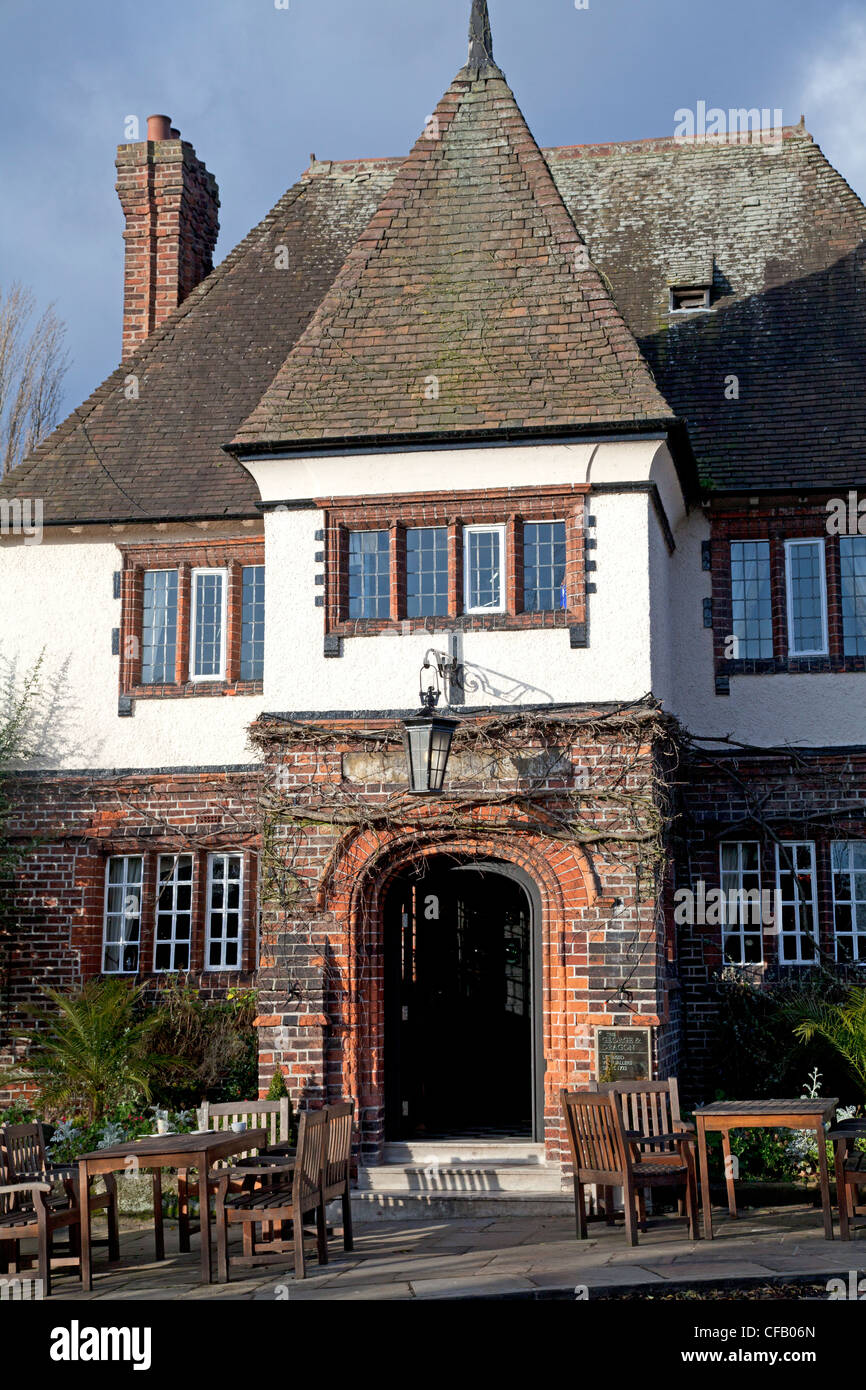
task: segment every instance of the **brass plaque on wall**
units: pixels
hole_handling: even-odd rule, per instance
[[[600,1083],[630,1080],[649,1080],[651,1075],[651,1027],[597,1027],[596,1031],[596,1078]]]

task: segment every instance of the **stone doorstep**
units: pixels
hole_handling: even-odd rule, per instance
[[[545,1218],[569,1216],[573,1211],[573,1197],[555,1192],[519,1191],[426,1191],[405,1189],[401,1190],[357,1191],[352,1194],[353,1221],[358,1225],[391,1220],[402,1222],[433,1218],[443,1221],[462,1221],[466,1219],[495,1219],[509,1217],[526,1217]]]
[[[381,1192],[385,1193],[414,1192],[437,1194],[459,1193],[485,1195],[489,1193],[524,1192],[540,1196],[549,1193],[563,1196],[560,1176],[558,1171],[516,1161],[510,1164],[499,1165],[460,1163],[444,1163],[440,1165],[389,1164],[360,1170],[357,1192]]]

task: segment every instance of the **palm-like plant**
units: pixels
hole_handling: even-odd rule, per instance
[[[33,1012],[43,1027],[27,1036],[30,1046],[22,1078],[37,1086],[39,1102],[46,1112],[59,1113],[69,1111],[86,1114],[92,1124],[117,1105],[139,1097],[150,1099],[151,1083],[156,1072],[167,1065],[177,1065],[177,1059],[150,1052],[150,1037],[162,1020],[157,1009],[140,1018],[138,1006],[144,987],[131,987],[121,979],[93,980],[76,993],[66,993],[46,988],[43,993],[54,1007]]]
[[[785,1013],[794,1025],[795,1037],[807,1044],[817,1037],[829,1043],[845,1062],[866,1099],[866,987],[850,986],[845,999],[841,1001],[831,1001],[814,994],[807,995],[798,1000],[790,1000],[785,1007]]]

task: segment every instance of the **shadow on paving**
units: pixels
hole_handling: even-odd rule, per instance
[[[733,1297],[744,1284],[751,1296],[778,1297],[777,1287],[812,1288],[786,1297],[820,1297],[828,1279],[866,1266],[866,1240],[848,1244],[824,1239],[820,1211],[808,1206],[749,1211],[736,1220],[720,1216],[715,1241],[689,1242],[681,1221],[673,1217],[655,1218],[637,1248],[627,1246],[622,1226],[591,1225],[587,1242],[576,1241],[572,1219],[497,1218],[451,1221],[380,1222],[357,1227],[354,1252],[344,1252],[339,1234],[329,1241],[329,1263],[319,1267],[313,1253],[307,1263],[308,1279],[296,1282],[290,1257],[285,1264],[251,1269],[235,1266],[230,1284],[201,1285],[198,1236],[190,1254],[178,1254],[176,1223],[166,1222],[166,1260],[155,1262],[150,1228],[127,1222],[121,1232],[121,1263],[108,1268],[101,1247],[95,1251],[93,1293],[84,1294],[72,1269],[56,1271],[54,1299],[76,1301],[229,1300],[367,1300],[475,1298],[584,1298],[641,1295],[654,1298],[682,1296]],[[229,1248],[241,1254],[240,1237]]]

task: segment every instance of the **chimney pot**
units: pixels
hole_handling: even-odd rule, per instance
[[[170,137],[173,139],[181,139],[181,134],[180,130],[173,126],[171,126],[170,133]]]
[[[147,140],[152,141],[161,141],[171,138],[171,119],[167,116],[158,114],[147,117]]]

